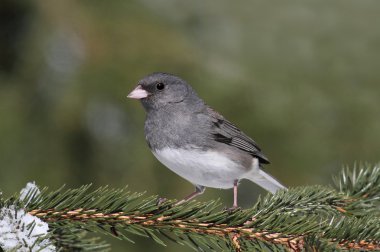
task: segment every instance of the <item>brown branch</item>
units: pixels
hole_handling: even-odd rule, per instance
[[[40,218],[48,222],[55,222],[63,220],[70,220],[82,222],[94,221],[100,223],[105,222],[114,224],[121,223],[129,225],[135,224],[144,227],[167,228],[176,228],[181,229],[185,232],[217,236],[222,238],[229,237],[231,240],[236,252],[242,251],[240,240],[243,239],[258,240],[284,246],[293,252],[298,252],[303,250],[305,245],[305,236],[299,235],[290,235],[278,233],[274,233],[267,231],[258,231],[252,228],[246,228],[243,226],[230,227],[225,224],[203,223],[196,222],[196,220],[190,221],[184,221],[180,219],[173,219],[169,216],[163,216],[156,218],[151,214],[131,215],[121,212],[109,214],[97,213],[97,210],[92,210],[78,209],[70,211],[57,211],[53,209],[47,210],[36,209],[29,212],[29,214]],[[338,242],[339,248],[364,250],[368,251],[372,250],[380,250],[380,244],[376,242],[360,241],[361,242],[349,241],[339,241],[331,240],[331,242]]]

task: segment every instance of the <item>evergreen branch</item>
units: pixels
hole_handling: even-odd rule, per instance
[[[238,239],[242,238],[251,239],[255,239],[263,241],[292,247],[293,248],[302,248],[303,236],[297,235],[288,235],[277,233],[273,233],[266,231],[259,231],[252,228],[247,228],[242,225],[240,226],[228,226],[226,223],[218,224],[210,222],[199,222],[195,219],[191,220],[185,220],[182,218],[172,218],[172,216],[163,216],[156,218],[154,214],[143,214],[127,215],[122,212],[109,214],[95,213],[96,210],[83,211],[83,209],[78,209],[73,211],[64,211],[60,212],[35,210],[30,212],[30,214],[43,219],[48,222],[54,223],[62,221],[76,221],[81,223],[94,222],[101,224],[108,223],[112,226],[118,226],[118,224],[130,226],[139,226],[143,229],[147,228],[152,229],[158,229],[169,230],[178,229],[184,232],[205,235],[217,236],[221,238],[227,237],[231,237],[236,248],[240,247]]]
[[[379,188],[380,180],[380,166],[376,164],[373,168],[370,164],[366,163],[367,164],[355,164],[353,169],[351,171],[348,167],[344,167],[338,177],[333,177],[334,182],[336,187],[339,192],[345,195],[352,200],[350,207],[347,207],[347,211],[355,211],[357,208],[356,214],[359,216],[365,216],[370,213],[378,213],[378,209],[380,202],[380,186]]]
[[[80,229],[74,229],[76,228],[69,229],[62,226],[58,228],[54,228],[54,231],[51,237],[55,242],[56,246],[63,251],[83,251],[81,250],[90,251],[105,251],[110,250],[110,245],[102,241],[98,238],[86,238],[87,232]]]
[[[349,167],[344,167],[338,177],[333,177],[334,182],[336,186],[340,192],[352,197],[370,198],[375,201],[380,201],[380,187],[378,186],[380,183],[380,166],[376,164],[373,168],[370,164],[366,163],[364,164],[355,164],[352,170],[349,169]]]
[[[91,248],[91,250],[107,250],[109,246],[96,240],[83,240],[84,231],[106,234],[132,242],[128,234],[147,237],[164,246],[163,238],[187,245],[197,250],[264,251],[296,251],[311,250],[315,251],[380,250],[380,220],[378,206],[380,189],[375,185],[380,179],[380,170],[377,165],[373,168],[360,166],[357,173],[355,169],[351,172],[346,169],[335,179],[339,189],[322,186],[310,186],[293,188],[260,198],[252,208],[244,210],[219,210],[220,206],[218,201],[202,203],[194,201],[177,206],[174,201],[160,202],[157,196],[144,197],[142,193],[131,193],[125,189],[111,189],[105,186],[91,191],[91,184],[75,189],[60,189],[50,192],[45,188],[38,192],[31,190],[24,193],[22,197],[14,197],[0,201],[0,207],[11,205],[24,209],[30,215],[47,223],[52,233],[50,237],[58,248],[81,250]]]
[[[122,212],[105,214],[99,213],[95,210],[84,211],[83,209],[79,209],[72,211],[65,211],[59,212],[35,210],[29,213],[51,223],[56,223],[61,221],[86,223],[91,222],[99,224],[103,224],[108,223],[110,227],[121,228],[127,230],[130,226],[135,228],[138,226],[140,230],[153,230],[170,231],[177,230],[184,234],[215,236],[222,239],[229,237],[236,251],[240,251],[241,247],[241,240],[261,241],[277,245],[281,245],[293,251],[301,251],[305,246],[305,237],[311,235],[318,235],[322,238],[327,238],[329,243],[337,243],[336,248],[348,249],[373,250],[380,250],[380,234],[378,230],[380,229],[380,219],[375,217],[369,217],[365,219],[351,218],[347,217],[329,224],[325,226],[315,223],[315,225],[305,224],[309,218],[308,216],[304,218],[300,219],[298,223],[294,223],[289,229],[293,229],[296,235],[292,235],[287,232],[280,233],[258,228],[247,228],[252,225],[251,223],[242,225],[232,226],[225,223],[216,224],[215,222],[201,222],[197,219],[179,218],[172,218],[172,216],[163,216],[157,217],[157,215],[148,213],[142,214],[127,215]],[[288,219],[278,215],[275,222],[277,224],[282,222],[289,223]],[[236,215],[247,211],[239,211],[230,214],[234,219]],[[296,232],[301,228],[303,232]]]

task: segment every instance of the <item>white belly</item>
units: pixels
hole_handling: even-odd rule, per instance
[[[165,148],[152,153],[157,159],[175,173],[196,185],[200,185],[208,187],[228,189],[233,187],[234,180],[242,178],[246,172],[244,168],[230,159],[216,152],[210,151],[206,152],[202,152],[198,150],[177,149]]]

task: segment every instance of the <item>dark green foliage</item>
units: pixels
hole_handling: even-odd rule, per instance
[[[110,250],[110,246],[98,238],[86,238],[87,232],[82,229],[71,228],[69,229],[64,226],[56,225],[53,229],[53,233],[51,238],[55,244],[57,248],[58,248],[62,251],[106,251]]]
[[[354,167],[351,171],[347,166],[342,170],[338,177],[334,177],[334,181],[336,186],[340,192],[344,194],[348,197],[355,199],[361,199],[352,202],[350,208],[348,206],[347,210],[351,212],[357,209],[356,214],[366,216],[370,213],[373,212],[378,214],[379,210],[378,208],[380,201],[380,178],[378,175],[380,171],[380,167],[376,166],[372,168],[370,164],[362,164],[358,165],[354,165]]]
[[[0,204],[14,204],[27,209],[30,213],[49,223],[53,239],[56,245],[63,250],[80,251],[85,250],[96,251],[109,249],[108,245],[97,239],[83,239],[86,233],[106,234],[122,240],[133,242],[132,236],[136,235],[149,238],[164,246],[168,240],[190,247],[197,251],[273,251],[298,250],[329,251],[359,248],[380,248],[376,245],[380,238],[380,220],[376,206],[378,202],[378,195],[376,183],[380,178],[380,169],[376,166],[360,165],[351,171],[345,168],[335,180],[337,188],[318,186],[297,187],[261,198],[251,209],[221,210],[219,201],[215,201],[203,203],[194,201],[177,206],[173,206],[174,200],[158,204],[158,196],[144,197],[142,193],[131,193],[125,189],[111,189],[105,186],[92,191],[90,184],[76,189],[59,189],[50,193],[45,187],[38,196],[35,191],[31,191],[24,200],[19,200],[15,197],[0,202]]]

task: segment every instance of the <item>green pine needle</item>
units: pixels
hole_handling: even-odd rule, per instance
[[[170,200],[159,204],[158,196],[145,197],[142,193],[130,193],[127,188],[117,189],[102,187],[93,190],[91,185],[85,185],[75,189],[66,189],[62,187],[53,192],[44,187],[39,195],[33,190],[21,201],[18,196],[0,200],[0,206],[14,205],[24,208],[31,214],[48,223],[56,246],[62,250],[93,251],[107,251],[110,247],[99,239],[84,239],[85,233],[104,234],[131,242],[133,236],[148,237],[164,247],[170,241],[189,246],[197,251],[316,251],[373,250],[380,249],[380,234],[379,197],[380,167],[366,164],[358,164],[350,171],[346,166],[339,175],[334,178],[336,188],[324,186],[309,186],[292,188],[280,191],[273,195],[269,194],[259,199],[251,209],[231,211],[221,210],[220,201],[202,202],[193,201],[177,206]]]

